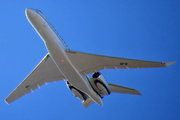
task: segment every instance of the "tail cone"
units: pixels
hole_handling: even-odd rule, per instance
[[[99,95],[98,95],[94,92],[93,92],[89,94],[89,97],[95,102],[102,106],[103,106],[103,104],[102,100]]]

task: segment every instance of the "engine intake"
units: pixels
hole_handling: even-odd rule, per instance
[[[102,74],[99,72],[94,72],[92,76],[93,78],[97,78]]]
[[[75,96],[79,98],[81,100],[86,100],[87,99],[87,95],[81,91],[76,88],[67,81],[66,84],[67,86],[71,91],[74,95]]]
[[[90,80],[92,81],[90,82],[92,86],[97,93],[100,93],[98,94],[102,97],[105,95],[109,95],[110,93],[109,85],[108,84],[106,80],[103,75],[99,72],[94,72],[92,76],[93,80],[94,81]]]

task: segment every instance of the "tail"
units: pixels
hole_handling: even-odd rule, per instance
[[[93,91],[94,92],[89,93],[88,96],[95,102],[102,106],[103,106],[103,103],[101,97],[98,95]]]

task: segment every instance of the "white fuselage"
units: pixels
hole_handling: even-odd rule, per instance
[[[65,50],[68,50],[68,48],[52,26],[47,20],[41,12],[37,10],[30,9],[26,9],[26,16],[28,20],[31,24],[42,39],[44,42],[49,53],[57,67],[64,76],[72,85],[76,87],[80,90],[84,92],[92,99],[99,104],[102,105],[102,101],[100,97],[96,94],[90,85],[88,81],[89,80],[84,79],[74,66],[71,61],[67,56]]]

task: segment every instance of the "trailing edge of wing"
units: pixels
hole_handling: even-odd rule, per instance
[[[138,90],[126,87],[113,84],[109,83],[108,82],[110,89],[110,91],[116,93],[120,93],[131,94],[142,95]]]

